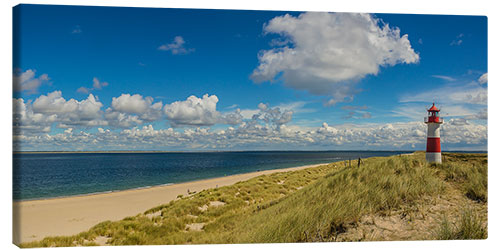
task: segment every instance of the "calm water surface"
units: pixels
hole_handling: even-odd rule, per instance
[[[290,152],[217,152],[195,153],[67,153],[13,154],[13,200],[21,200],[38,199],[113,191],[177,183],[257,171],[292,167],[306,165],[377,156],[387,156],[409,152],[381,151],[350,151]]]

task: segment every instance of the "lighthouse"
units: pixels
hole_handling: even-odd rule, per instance
[[[442,163],[441,156],[440,133],[440,126],[443,122],[442,118],[439,117],[439,110],[433,102],[432,108],[428,109],[428,116],[424,120],[428,127],[427,139],[426,156],[426,161],[430,163]]]

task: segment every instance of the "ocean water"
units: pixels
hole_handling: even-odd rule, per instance
[[[122,190],[185,182],[264,170],[278,169],[305,165],[331,162],[376,156],[386,156],[400,154],[409,152],[383,151],[287,151],[282,152],[269,151],[265,152],[214,152],[192,153],[71,153],[13,154],[13,200],[27,200],[69,196]]]

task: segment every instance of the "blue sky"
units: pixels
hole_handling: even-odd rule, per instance
[[[289,149],[293,150],[392,149],[425,150],[425,111],[435,100],[444,117],[442,145],[444,150],[487,150],[487,18],[482,16],[322,13],[218,10],[22,5],[14,8],[15,21],[14,26],[14,145],[21,150],[261,150]]]

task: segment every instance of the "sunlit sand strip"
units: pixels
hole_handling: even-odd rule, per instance
[[[290,168],[261,171],[203,180],[169,185],[157,186],[148,188],[128,190],[108,193],[104,193],[40,200],[13,202],[13,212],[14,222],[13,239],[14,243],[27,242],[43,239],[48,236],[64,236],[73,235],[86,230],[100,222],[108,220],[119,220],[125,217],[139,214],[146,210],[173,200],[179,195],[188,195],[188,190],[191,192],[229,185],[261,175],[282,172],[298,170],[317,166],[325,164],[310,165]]]

